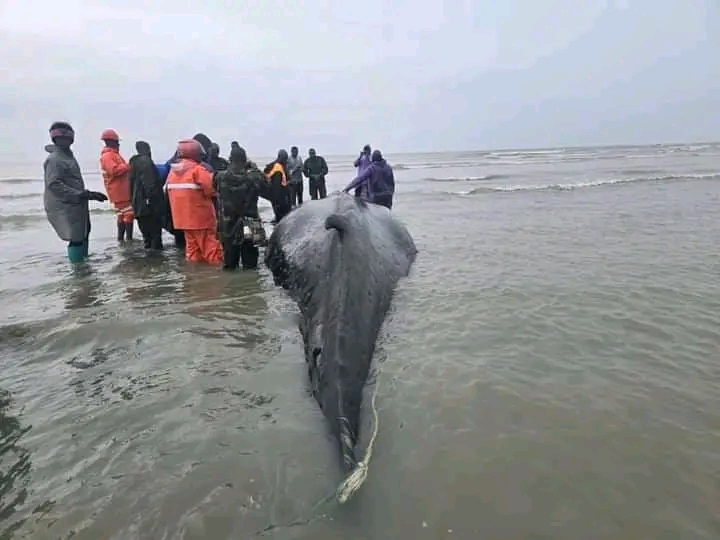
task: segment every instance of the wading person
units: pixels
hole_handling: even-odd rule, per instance
[[[263,171],[270,185],[272,196],[272,205],[275,216],[275,223],[279,223],[282,218],[289,213],[291,209],[290,192],[288,184],[287,165],[289,155],[282,149],[278,151],[276,160],[266,165]]]
[[[69,260],[74,263],[83,261],[88,255],[90,227],[89,200],[104,202],[108,198],[102,193],[86,190],[79,165],[71,149],[75,135],[72,126],[65,122],[56,122],[51,125],[49,132],[53,144],[45,147],[49,154],[44,163],[44,208],[49,222],[60,239],[68,242],[67,252]]]
[[[217,238],[217,220],[213,199],[215,194],[213,186],[213,175],[201,161],[203,152],[201,144],[197,140],[189,139],[179,142],[177,151],[178,161],[171,165],[171,170],[166,184],[174,228],[183,231],[185,240],[185,258],[191,262],[205,262],[215,265],[223,264],[222,248]]]
[[[218,219],[224,257],[224,270],[236,270],[241,262],[243,269],[257,269],[259,252],[258,247],[266,243],[266,235],[258,211],[258,200],[261,196],[272,203],[272,194],[263,174],[252,162],[248,161],[245,150],[237,146],[231,152],[228,170],[217,173],[214,178],[215,188],[218,194]]]
[[[102,132],[101,139],[105,144],[100,157],[100,166],[107,195],[117,215],[117,242],[132,241],[134,218],[132,206],[129,179],[129,165],[119,153],[120,140],[116,130],[108,129]]]
[[[348,192],[353,189],[359,190],[359,197],[371,203],[382,205],[389,209],[392,209],[392,201],[394,193],[394,176],[392,168],[385,160],[379,150],[375,150],[372,154],[370,166],[365,169],[363,173],[357,176],[343,191]]]
[[[308,152],[309,156],[304,164],[303,171],[304,175],[309,178],[309,192],[312,200],[323,199],[327,197],[325,176],[328,174],[328,167],[324,158],[317,155],[315,149],[311,148]]]
[[[157,168],[152,160],[150,145],[144,141],[137,141],[136,146],[137,154],[129,159],[130,172],[129,174],[133,211],[143,238],[144,249],[162,250],[162,232],[165,214],[165,203],[163,191],[163,181]]]
[[[363,147],[363,148],[359,156],[355,161],[353,165],[357,168],[357,172],[356,177],[358,177],[364,173],[371,165],[371,152],[372,154],[371,146],[368,144]],[[355,196],[360,196],[360,189],[358,186],[355,190]]]
[[[297,147],[293,145],[287,164],[287,168],[289,179],[289,183],[291,199],[291,207],[301,206],[303,202],[303,160],[299,155],[299,151]]]
[[[228,168],[228,161],[224,158],[220,156],[220,146],[216,143],[211,143],[209,151],[208,162],[215,172],[223,171]]]

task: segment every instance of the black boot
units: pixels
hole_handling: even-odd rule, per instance
[[[125,233],[125,237],[127,242],[132,242],[133,238],[134,221],[126,224]]]
[[[152,238],[151,243],[151,249],[156,250],[162,250],[163,248],[162,239],[161,235],[157,235]]]
[[[126,225],[123,223],[118,222],[117,225],[117,239],[119,243],[123,243],[125,237]]]

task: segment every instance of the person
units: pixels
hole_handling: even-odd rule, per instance
[[[185,239],[183,231],[178,229],[174,226],[171,207],[168,198],[166,202],[167,213],[165,227],[168,232],[174,236],[176,248],[184,250],[186,245]],[[208,154],[207,149],[212,144],[209,138],[204,133],[198,133],[193,136],[193,140],[197,141],[200,145],[201,155],[201,164],[212,174],[213,171],[208,162]],[[163,181],[167,182],[167,180],[171,166],[179,161],[178,151],[176,150],[172,157],[164,164],[168,173]]]
[[[201,162],[204,163],[210,164],[210,155],[212,143],[211,139],[206,135],[202,132],[194,134],[193,139],[200,143],[202,150]]]
[[[292,146],[290,156],[288,160],[287,167],[289,178],[290,197],[291,207],[301,206],[303,202],[303,161],[299,154],[298,147]]]
[[[228,161],[224,158],[220,156],[220,146],[216,143],[211,143],[209,153],[208,162],[215,172],[223,171],[228,168]]]
[[[71,149],[76,134],[70,124],[65,122],[54,122],[49,129],[52,145],[46,145],[49,154],[44,162],[44,207],[48,221],[60,239],[68,243],[67,252],[68,258],[72,263],[80,262],[87,258],[89,249],[90,219],[88,200],[103,202],[108,199],[103,193],[86,190],[79,165]]]
[[[206,262],[214,265],[223,263],[222,248],[217,238],[217,222],[215,210],[212,200],[214,196],[213,175],[202,163],[202,148],[200,143],[192,138],[179,141],[177,151],[178,161],[172,165],[166,185],[173,221],[173,226],[184,233],[186,259],[191,262]]]
[[[232,154],[232,150],[238,148],[240,148],[238,141],[232,141],[231,144],[230,151]]]
[[[391,167],[385,160],[379,150],[376,150],[372,153],[370,166],[365,169],[364,172],[351,181],[343,191],[346,193],[353,189],[360,190],[360,197],[369,202],[381,205],[391,210],[394,191],[394,175]]]
[[[119,153],[120,140],[116,130],[106,129],[101,133],[101,139],[105,144],[100,157],[100,166],[107,195],[117,215],[117,240],[121,243],[125,241],[131,242],[133,237],[133,230],[134,218],[132,206],[129,179],[129,165]]]
[[[162,250],[162,231],[165,212],[165,204],[163,192],[163,181],[152,159],[150,145],[144,141],[138,141],[135,146],[137,154],[130,158],[129,163],[130,170],[129,177],[133,211],[141,232],[145,249]]]
[[[275,216],[274,223],[279,223],[282,218],[290,212],[291,208],[290,196],[287,178],[287,169],[288,155],[286,150],[282,149],[278,151],[276,160],[266,165],[263,171],[270,185],[272,196],[272,205]]]
[[[266,243],[266,235],[258,211],[258,200],[261,196],[272,203],[272,192],[261,171],[247,159],[246,151],[240,146],[231,151],[228,170],[216,173],[214,180],[219,202],[218,220],[223,248],[225,270],[236,270],[242,261],[242,269],[257,269],[259,253],[258,246]]]
[[[363,148],[358,158],[355,161],[353,166],[357,168],[357,172],[356,176],[359,176],[363,174],[371,164],[371,146],[367,143]],[[359,186],[355,191],[355,196],[361,196],[361,189]]]
[[[323,199],[327,197],[325,176],[328,174],[328,167],[325,159],[321,156],[317,156],[315,149],[310,148],[308,152],[309,156],[305,162],[303,168],[304,175],[309,178],[309,191],[312,200]]]

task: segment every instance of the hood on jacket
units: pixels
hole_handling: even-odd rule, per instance
[[[145,141],[137,141],[135,146],[137,151],[138,155],[144,155],[150,157],[151,157],[151,148],[149,144]]]

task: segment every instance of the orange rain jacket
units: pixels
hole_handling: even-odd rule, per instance
[[[107,147],[102,149],[100,159],[100,166],[106,191],[109,199],[118,214],[118,220],[127,217],[132,221],[133,217],[132,213],[130,184],[129,179],[129,165],[120,154],[118,149]]]
[[[166,183],[174,227],[179,230],[217,230],[217,219],[212,199],[214,195],[213,178],[212,173],[199,163],[189,159],[180,159],[179,161],[171,165],[171,170]]]

